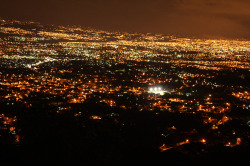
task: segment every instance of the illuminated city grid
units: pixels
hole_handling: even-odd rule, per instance
[[[196,115],[201,117],[203,128],[206,128],[206,134],[195,126],[182,130],[180,125],[175,126],[174,122],[158,130],[161,140],[157,145],[157,149],[161,152],[177,149],[191,143],[201,143],[205,146],[210,146],[219,143],[231,148],[248,145],[249,129],[242,129],[235,127],[229,127],[225,131],[223,126],[228,126],[235,117],[231,114],[232,110],[238,110],[242,112],[249,112],[250,106],[249,72],[250,68],[250,40],[224,40],[189,38],[182,38],[170,35],[142,33],[111,32],[73,26],[55,26],[49,27],[36,22],[23,22],[15,20],[1,19],[0,24],[0,53],[1,63],[0,78],[1,104],[7,109],[15,108],[15,104],[25,109],[33,109],[36,103],[43,102],[52,107],[57,114],[73,111],[74,104],[82,104],[92,99],[109,107],[126,111],[135,109],[140,112],[152,112],[156,118],[165,112],[181,114],[191,116]],[[21,144],[23,138],[16,128],[17,115],[4,111],[0,114],[1,130],[8,130],[13,137],[13,144]],[[107,116],[114,118],[115,123],[121,125],[132,125],[134,123],[117,118],[117,111]],[[95,121],[101,121],[108,115],[91,113],[88,118]],[[249,126],[250,120],[242,118],[241,125]],[[80,117],[85,113],[74,111],[74,117]],[[174,141],[165,141],[169,136],[176,134]]]

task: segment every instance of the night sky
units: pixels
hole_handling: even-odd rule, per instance
[[[96,28],[108,30],[136,32],[145,32],[162,33],[186,35],[195,35],[204,36],[208,35],[218,37],[241,38],[246,38],[250,39],[250,0],[1,0],[0,11],[0,17],[4,17],[37,21],[43,23],[67,25],[80,24],[78,25],[89,26]]]

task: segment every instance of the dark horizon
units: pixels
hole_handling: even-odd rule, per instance
[[[155,33],[190,36],[214,38],[225,38],[250,39],[250,22],[249,18],[250,13],[249,9],[250,3],[246,0],[235,1],[235,0],[222,1],[218,2],[214,0],[205,1],[191,0],[184,1],[180,0],[168,1],[159,0],[153,1],[146,0],[126,1],[122,0],[118,1],[112,0],[105,1],[97,0],[92,1],[88,0],[75,0],[71,1],[67,0],[60,1],[56,0],[48,1],[40,1],[42,0],[35,1],[25,0],[21,2],[17,0],[11,1],[4,1],[0,7],[0,17],[6,18],[7,17],[15,19],[30,20],[45,24],[68,25],[79,25],[87,27],[91,27],[111,31],[131,32],[148,33]]]

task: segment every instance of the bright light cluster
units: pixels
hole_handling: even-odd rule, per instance
[[[149,93],[162,94],[164,94],[165,91],[163,91],[162,87],[150,87],[149,89]]]
[[[156,91],[161,91],[161,87],[153,87],[155,88],[150,88],[150,90],[151,92]]]

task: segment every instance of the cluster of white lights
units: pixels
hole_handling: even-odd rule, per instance
[[[153,87],[155,88],[150,88],[150,91],[161,91],[161,87]]]

